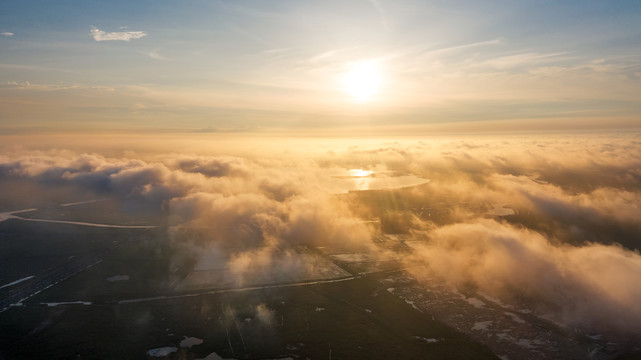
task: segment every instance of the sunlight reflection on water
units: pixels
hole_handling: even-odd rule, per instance
[[[331,193],[346,193],[350,191],[378,190],[399,188],[419,185],[429,182],[429,179],[422,178],[411,175],[401,175],[392,173],[376,172],[370,170],[358,169],[350,169],[341,173],[333,174],[328,185]]]

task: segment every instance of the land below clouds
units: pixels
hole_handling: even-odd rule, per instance
[[[266,146],[269,140],[239,142],[227,150],[215,145],[205,151],[149,148],[144,154],[101,152],[98,145],[89,152],[4,146],[0,164],[0,181],[7,194],[2,200],[2,212],[33,207],[39,210],[17,214],[24,218],[120,225],[154,225],[158,229],[96,229],[90,243],[82,242],[87,233],[71,224],[26,223],[15,218],[3,221],[3,246],[10,250],[13,239],[37,230],[44,250],[57,249],[59,264],[119,245],[99,264],[39,294],[26,304],[77,301],[106,301],[170,295],[195,288],[186,279],[198,279],[199,289],[230,288],[315,280],[325,270],[324,278],[332,278],[331,267],[338,267],[337,277],[404,269],[415,279],[418,289],[430,289],[435,282],[501,301],[505,306],[522,307],[564,329],[579,329],[582,334],[600,334],[623,344],[615,351],[604,346],[601,353],[633,351],[624,344],[639,338],[641,314],[635,305],[641,300],[639,284],[641,236],[641,141],[637,134],[478,137],[388,141],[315,140],[303,146],[299,140]],[[430,181],[406,188],[368,190],[368,177],[349,178],[350,169],[362,169],[364,173],[410,176]],[[331,188],[338,174],[359,182],[360,190],[337,195]],[[6,273],[15,275],[0,282],[6,284],[38,273],[25,262]],[[68,253],[53,243],[71,238],[84,248]],[[104,280],[124,273],[128,281],[108,282]],[[62,207],[58,205],[97,199],[106,200]],[[105,243],[107,231],[121,234]],[[501,341],[478,337],[486,343],[500,345]],[[203,269],[213,278],[202,281]],[[91,285],[98,278],[102,286]],[[144,260],[135,257],[146,252]]]

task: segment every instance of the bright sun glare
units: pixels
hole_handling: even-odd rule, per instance
[[[375,172],[361,169],[350,169],[349,172],[350,172],[350,176],[355,177],[367,177],[374,173]]]
[[[351,95],[355,101],[364,102],[369,100],[379,92],[382,78],[378,64],[373,61],[360,61],[350,65],[342,78],[345,91]]]

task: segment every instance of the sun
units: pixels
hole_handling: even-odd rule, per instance
[[[378,64],[374,61],[360,61],[349,64],[343,76],[342,81],[343,85],[346,92],[351,95],[354,100],[360,102],[367,102],[379,92],[382,79],[381,72]]]

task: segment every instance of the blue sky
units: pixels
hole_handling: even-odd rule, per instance
[[[7,132],[22,129],[227,129],[277,129],[355,126],[419,126],[433,124],[486,124],[488,129],[504,127],[508,129],[634,127],[641,123],[641,24],[641,4],[637,1],[458,1],[368,1],[185,1],[180,3],[163,1],[112,2],[86,1],[2,1],[0,18],[0,101],[0,128]],[[339,80],[358,61],[375,62],[382,81],[375,97],[364,103],[352,101]]]

